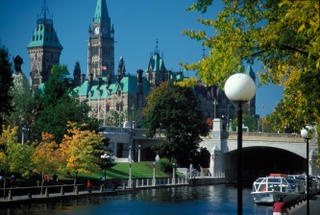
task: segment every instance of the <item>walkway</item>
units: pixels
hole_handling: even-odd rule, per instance
[[[317,195],[314,200],[310,200],[310,215],[319,215],[320,213],[320,195]],[[306,201],[303,202],[303,203],[299,205],[294,208],[292,208],[289,212],[290,215],[306,215]]]

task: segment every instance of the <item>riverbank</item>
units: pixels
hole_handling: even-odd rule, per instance
[[[7,191],[8,193],[6,198],[0,198],[0,207],[11,207],[12,205],[23,204],[48,202],[52,201],[68,199],[74,199],[86,197],[87,198],[103,196],[120,195],[132,193],[139,192],[139,190],[172,187],[186,186],[191,185],[216,184],[220,184],[226,181],[222,178],[208,178],[187,180],[185,177],[177,177],[176,179],[170,178],[156,178],[154,182],[152,178],[150,179],[141,178],[139,179],[133,179],[130,183],[129,181],[125,181],[116,188],[112,189],[103,187],[103,185],[99,186],[92,187],[89,192],[88,189],[85,185],[81,184],[77,185],[74,187],[71,185],[64,185],[44,186],[42,190],[41,187],[26,187],[8,188]],[[24,189],[24,195],[17,195],[17,193],[21,193]]]

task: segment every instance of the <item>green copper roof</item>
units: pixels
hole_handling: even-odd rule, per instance
[[[120,87],[122,92],[125,93],[136,93],[138,92],[137,85],[137,77],[129,76],[128,76],[121,78],[120,83],[117,83],[115,78],[112,78],[111,82],[107,89],[108,91],[107,93],[106,89],[107,85],[107,81],[106,77],[102,78],[102,82],[99,88],[98,87],[98,81],[94,80],[91,87],[89,88],[88,82],[86,79],[82,85],[75,88],[74,87],[74,92],[78,94],[80,94],[80,96],[87,96],[91,99],[96,99],[111,98],[111,95],[117,93],[118,88]],[[144,94],[148,94],[150,90],[147,81],[143,79],[143,92]],[[90,93],[92,97],[89,97]],[[99,95],[99,91],[100,93],[100,98]]]
[[[163,60],[158,53],[154,53],[154,54],[150,59],[148,69],[149,72],[151,67],[151,71],[160,71],[163,66],[165,71],[166,70],[164,65],[164,61]]]
[[[62,47],[59,41],[58,40],[57,35],[54,29],[53,25],[52,20],[42,19],[42,21],[38,19],[38,23],[36,28],[33,34],[31,42],[29,43],[27,47],[29,48],[34,47],[40,47],[42,46],[59,48],[62,49]]]
[[[254,73],[252,68],[250,64],[247,68],[245,73],[250,76],[254,81],[255,79],[255,73]]]
[[[109,16],[108,14],[106,2],[105,0],[98,0],[97,3],[95,12],[93,20],[93,23],[96,24],[100,23],[100,19],[101,21],[101,23],[108,23]]]

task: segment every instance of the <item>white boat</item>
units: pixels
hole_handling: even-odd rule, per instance
[[[264,177],[259,177],[253,184],[253,190],[251,193],[256,204],[272,204],[280,198],[282,198],[284,202],[288,202],[292,201],[301,197],[299,193],[297,185],[293,179],[290,179],[285,176],[287,175],[281,174],[270,174],[270,176]]]

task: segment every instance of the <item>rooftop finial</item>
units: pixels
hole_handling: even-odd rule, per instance
[[[156,41],[155,53],[159,53],[159,42],[157,38]]]

